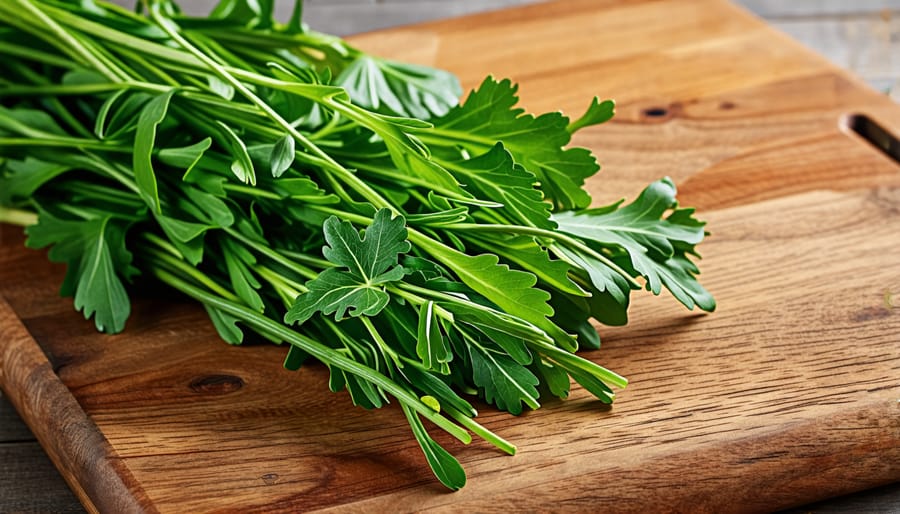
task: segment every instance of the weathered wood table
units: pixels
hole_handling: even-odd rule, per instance
[[[900,480],[900,165],[869,142],[887,145],[900,130],[900,107],[722,0],[661,1],[571,0],[371,34],[354,40],[371,51],[451,69],[470,89],[487,73],[520,81],[523,104],[532,111],[558,109],[577,115],[594,94],[618,99],[616,121],[581,132],[574,143],[596,149],[605,168],[588,186],[599,203],[635,195],[644,184],[667,174],[679,184],[682,204],[697,206],[712,235],[702,246],[702,279],[720,303],[712,315],[689,314],[674,303],[638,294],[628,327],[601,329],[604,349],[587,355],[632,379],[613,409],[602,408],[576,387],[569,402],[553,402],[517,418],[482,408],[482,423],[520,446],[516,457],[503,456],[481,441],[465,448],[443,438],[469,471],[469,485],[459,493],[446,493],[432,478],[397,409],[368,412],[352,407],[347,396],[327,393],[327,370],[313,365],[293,374],[279,368],[285,349],[273,346],[229,347],[218,341],[201,308],[174,298],[139,298],[125,334],[101,337],[56,293],[63,270],[23,247],[19,230],[4,226],[0,256],[0,385],[89,511],[254,512],[336,509],[356,511],[412,510],[477,511],[572,510],[731,512],[776,510]]]

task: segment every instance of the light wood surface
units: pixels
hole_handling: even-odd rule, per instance
[[[603,350],[587,354],[633,380],[612,409],[603,409],[577,388],[568,402],[553,402],[517,418],[482,408],[482,423],[520,445],[517,457],[505,457],[481,442],[464,448],[442,438],[465,464],[471,478],[463,492],[446,493],[433,481],[397,409],[368,412],[353,408],[346,395],[327,393],[325,370],[312,365],[295,374],[279,369],[284,349],[270,346],[232,348],[219,342],[200,309],[164,295],[139,299],[125,335],[99,336],[56,293],[62,270],[21,247],[21,237],[5,226],[0,250],[0,290],[12,311],[0,309],[0,383],[87,505],[117,502],[160,512],[419,509],[491,511],[552,508],[700,512],[769,511],[900,480],[900,167],[840,124],[848,113],[867,113],[894,133],[900,133],[900,107],[739,10],[716,0],[673,2],[576,0],[368,35],[355,40],[375,52],[447,67],[471,87],[487,72],[517,79],[525,106],[536,111],[559,108],[576,115],[594,94],[617,98],[620,112],[613,123],[584,131],[575,142],[596,150],[605,168],[589,186],[599,202],[633,195],[647,182],[668,174],[680,185],[682,203],[699,207],[712,235],[701,247],[704,284],[718,297],[720,309],[712,315],[689,314],[670,301],[638,295],[627,327],[601,330]]]

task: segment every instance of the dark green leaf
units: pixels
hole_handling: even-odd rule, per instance
[[[161,209],[156,176],[153,168],[152,157],[156,136],[156,128],[164,119],[171,99],[175,92],[174,88],[165,93],[157,96],[144,106],[138,119],[133,152],[133,166],[136,183],[142,197],[155,213],[159,213]]]
[[[98,330],[112,333],[121,332],[130,313],[130,302],[116,269],[129,271],[131,255],[123,246],[124,229],[111,221],[109,217],[80,221],[62,220],[42,211],[38,223],[26,229],[29,237],[26,243],[29,247],[38,248],[53,245],[49,254],[50,260],[67,263],[67,274],[63,290],[66,295],[74,294],[74,304],[76,309],[83,312],[86,319],[93,317]],[[113,249],[110,245],[110,238],[116,242]]]
[[[27,199],[42,186],[64,173],[71,170],[73,166],[42,161],[29,156],[24,160],[11,160],[6,162],[6,167],[9,172],[7,176],[0,175],[0,204],[10,204],[13,198],[22,199]]]
[[[470,353],[474,383],[484,391],[485,400],[501,409],[516,415],[521,414],[523,402],[533,409],[539,408],[539,393],[536,388],[540,381],[529,370],[506,355],[498,352],[481,348],[477,346],[470,346]]]
[[[414,434],[432,470],[441,483],[452,490],[457,490],[463,487],[466,482],[465,472],[458,461],[428,435],[417,413],[403,403],[402,407]]]
[[[280,177],[284,172],[290,168],[295,158],[295,140],[290,134],[286,134],[276,142],[272,149],[270,160],[271,173],[273,177]]]
[[[158,159],[165,164],[185,170],[185,175],[191,172],[209,148],[212,142],[211,138],[207,137],[197,143],[188,146],[175,148],[167,148],[161,149],[158,153]]]
[[[537,375],[543,378],[543,382],[546,386],[549,392],[560,399],[564,399],[568,398],[571,386],[569,374],[565,370],[551,362],[545,361],[539,358],[534,360],[531,370]]]
[[[440,321],[434,310],[435,304],[431,300],[420,307],[418,324],[416,352],[426,369],[441,370],[446,367],[446,363],[450,362],[453,356],[447,343],[444,338],[440,328]]]
[[[534,175],[515,163],[511,156],[499,142],[487,152],[473,159],[444,163],[445,167],[462,183],[466,185],[466,190],[474,194],[480,199],[494,200],[503,206],[496,210],[505,214],[512,223],[552,230],[557,227],[550,217],[550,205],[544,201],[543,193],[536,187],[537,181]]]
[[[218,334],[227,344],[238,345],[242,343],[244,335],[242,330],[236,326],[240,319],[208,305],[204,306]]]
[[[229,152],[233,160],[230,166],[231,171],[241,182],[248,183],[252,185],[256,185],[256,177],[254,167],[246,146],[243,140],[226,124],[216,120],[216,123],[220,129],[218,136],[218,142],[224,146]]]

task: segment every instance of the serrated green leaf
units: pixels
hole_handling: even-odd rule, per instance
[[[505,354],[484,349],[477,346],[470,346],[470,353],[474,383],[484,391],[485,400],[515,415],[521,414],[523,402],[534,410],[540,407],[538,401],[539,393],[536,387],[540,381],[527,369]]]
[[[540,246],[532,237],[526,236],[490,234],[490,237],[486,236],[470,235],[468,239],[476,241],[479,246],[500,256],[505,260],[516,264],[524,269],[530,269],[546,284],[566,294],[576,296],[585,296],[589,294],[572,281],[568,274],[573,267],[563,260],[550,258],[548,251]]]
[[[627,280],[618,272],[605,263],[581,249],[558,246],[555,250],[586,272],[594,288],[599,292],[607,292],[622,305],[627,305],[631,287]]]
[[[471,324],[475,328],[496,344],[512,358],[518,363],[524,366],[531,364],[533,357],[530,351],[529,351],[523,338],[511,335],[500,329],[484,324]]]
[[[705,310],[712,310],[716,306],[712,297],[694,278],[696,270],[684,254],[704,238],[703,223],[691,217],[691,212],[675,211],[672,216],[664,218],[665,213],[677,208],[675,185],[667,177],[649,185],[634,202],[615,210],[606,209],[556,213],[554,217],[562,231],[582,238],[596,245],[618,247],[627,251],[627,259],[622,259],[622,263],[647,279],[647,288],[657,295],[664,284],[680,302],[689,308],[697,306]]]
[[[410,250],[405,223],[402,217],[391,219],[391,211],[384,209],[377,212],[371,225],[366,229],[363,238],[350,222],[343,222],[333,216],[325,221],[323,230],[327,244],[323,249],[323,256],[340,267],[326,269],[316,278],[307,282],[308,292],[299,296],[285,316],[285,323],[302,323],[318,311],[326,315],[334,313],[337,320],[347,316],[375,316],[386,306],[390,298],[383,288],[385,284],[402,279],[406,272],[398,263],[399,255]]]
[[[498,81],[489,76],[466,99],[463,104],[450,110],[445,116],[434,120],[435,130],[441,137],[471,150],[476,154],[486,151],[501,141],[516,162],[535,175],[545,196],[559,210],[586,208],[590,203],[590,195],[581,187],[585,179],[600,169],[590,151],[582,149],[564,149],[571,139],[567,129],[568,119],[560,113],[548,113],[537,117],[527,114],[520,108],[515,107],[518,101],[516,94],[517,88],[509,79]]]
[[[31,248],[41,248],[52,245],[48,255],[51,261],[67,263],[67,270],[61,291],[64,296],[75,296],[75,306],[77,310],[83,311],[86,319],[93,317],[98,330],[112,333],[121,332],[130,313],[130,303],[119,275],[132,276],[136,271],[131,265],[132,254],[124,247],[124,227],[107,217],[85,220],[65,220],[56,217],[47,212],[40,212],[37,224],[28,227],[26,245]]]
[[[555,396],[561,399],[566,399],[569,395],[571,384],[569,375],[565,370],[558,366],[539,358],[534,361],[531,368],[534,373],[543,378],[543,382],[546,386],[548,391]]]
[[[332,217],[326,220],[324,227],[325,240],[329,243],[323,250],[323,255],[332,263],[346,267],[349,274],[362,281],[376,283],[379,276],[398,264],[399,255],[408,252],[411,247],[407,239],[407,231],[404,218],[399,216],[392,219],[389,209],[382,209],[376,213],[372,223],[364,232],[364,236],[360,238],[360,233],[348,222]]]
[[[106,240],[106,230],[110,219],[106,218],[92,223],[98,224],[97,231],[86,240],[85,251],[80,263],[79,278],[74,299],[75,308],[83,312],[86,319],[93,317],[98,330],[103,332],[117,333],[124,329],[125,323],[130,314],[130,301],[122,283],[116,272],[110,250]]]
[[[511,315],[516,316],[542,330],[559,344],[573,351],[578,347],[572,335],[567,334],[547,318],[553,315],[553,310],[548,303],[550,296],[546,291],[534,287],[538,278],[532,273],[512,269],[504,264],[499,264],[498,255],[486,254],[471,256],[436,241],[423,239],[416,241],[437,260],[456,274],[461,281]]]
[[[495,210],[504,213],[512,223],[552,230],[557,227],[550,217],[550,205],[544,201],[543,193],[535,187],[537,183],[535,175],[516,164],[508,151],[499,142],[487,152],[472,159],[444,163],[445,167],[462,183],[466,184],[466,189],[481,199],[488,199],[499,203],[503,206]]]

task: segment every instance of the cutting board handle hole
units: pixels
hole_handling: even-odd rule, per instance
[[[900,141],[889,131],[877,122],[865,114],[855,113],[844,116],[841,121],[842,128],[848,129],[856,134],[897,163],[900,164]]]

